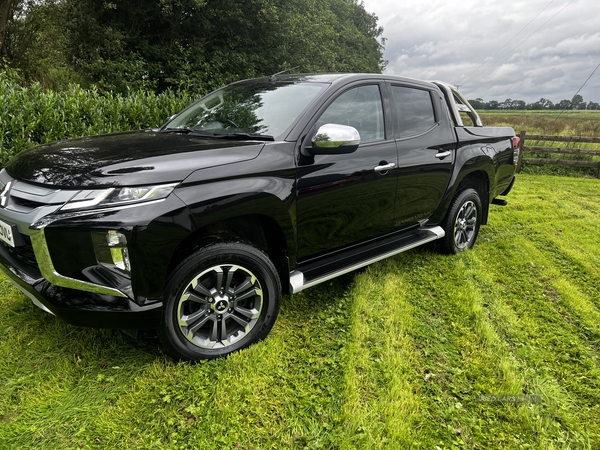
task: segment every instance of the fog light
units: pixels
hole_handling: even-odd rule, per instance
[[[130,273],[131,269],[126,236],[114,230],[109,230],[106,235],[106,241],[109,248],[113,265],[119,269]]]
[[[131,268],[130,259],[127,244],[127,239],[125,235],[115,230],[102,231],[93,231],[91,235],[97,262],[105,267],[119,272],[126,277],[130,277]]]
[[[127,242],[126,236],[121,233],[114,230],[109,230],[106,235],[106,240],[109,247],[121,247],[126,246]]]

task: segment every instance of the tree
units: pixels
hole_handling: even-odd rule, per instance
[[[481,98],[475,98],[477,99],[469,100],[468,101],[474,109],[478,110],[481,109],[485,109],[485,103],[483,99]]]
[[[476,109],[497,110],[495,109],[528,110],[568,109],[586,109],[590,110],[600,109],[600,105],[595,102],[586,103],[581,95],[577,94],[572,100],[567,100],[565,99],[555,105],[551,100],[542,97],[539,101],[527,104],[525,101],[508,99],[500,103],[494,100],[487,102],[480,98],[468,101]]]
[[[0,0],[0,58],[5,58],[8,56],[7,47],[7,39],[9,35],[9,31],[10,25],[16,13],[20,12],[24,4],[24,0]]]
[[[59,7],[61,0],[49,0],[43,1],[29,0],[21,4],[22,10],[16,12],[10,26],[6,45],[7,57],[11,66],[19,69],[25,79],[39,81],[45,88],[61,89],[67,87],[70,82],[81,82],[81,78],[71,67],[64,51],[64,47],[66,40],[63,24],[69,21],[65,10]]]
[[[101,89],[122,92],[142,86],[158,91],[182,86],[200,91],[207,91],[237,79],[266,75],[297,66],[299,72],[381,72],[384,66],[382,28],[377,25],[377,17],[365,11],[363,4],[355,0],[247,0],[243,2],[236,0],[139,0],[135,2],[96,0],[30,0],[34,3],[20,23],[22,33],[18,33],[11,60],[24,69],[26,77],[38,80],[52,71],[45,68],[41,74],[31,62],[54,52],[61,53],[53,56],[64,76],[69,72],[74,80],[86,86],[95,85]],[[46,80],[44,85],[52,85],[52,80]]]
[[[559,102],[560,103],[555,104],[555,109],[565,110],[568,109],[572,109],[572,105],[571,101],[567,100],[568,99],[564,99]]]
[[[497,110],[499,107],[499,102],[495,100],[493,100],[486,103],[486,109],[493,110]]]
[[[550,109],[554,108],[554,106],[553,102],[547,99],[543,98],[540,99],[540,100],[531,104],[527,105],[527,109],[537,110],[546,109]]]
[[[576,94],[572,99],[571,101],[571,105],[572,105],[571,109],[585,109],[585,107],[586,103],[584,102],[583,98],[580,94]]]
[[[540,99],[540,104],[543,109],[552,109],[554,106],[553,102],[547,99],[543,98]]]
[[[512,109],[523,110],[527,109],[526,108],[526,102],[522,100],[514,100],[511,105]]]
[[[512,103],[513,103],[512,99],[508,98],[503,102],[498,105],[499,109],[512,109]]]

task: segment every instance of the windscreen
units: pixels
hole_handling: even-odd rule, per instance
[[[242,133],[267,135],[279,138],[302,113],[310,103],[324,88],[327,84],[319,83],[289,83],[264,81],[233,84],[214,92],[195,103],[181,113],[166,125],[167,129],[183,129],[221,134]]]

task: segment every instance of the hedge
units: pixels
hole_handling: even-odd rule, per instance
[[[95,89],[84,89],[77,85],[70,85],[67,90],[59,92],[44,89],[38,84],[23,86],[17,72],[10,70],[0,71],[0,167],[4,167],[10,158],[26,148],[63,139],[121,131],[150,128],[158,126],[164,122],[165,118],[177,112],[200,96],[182,92],[167,91],[160,94],[141,90],[124,95],[102,92]]]

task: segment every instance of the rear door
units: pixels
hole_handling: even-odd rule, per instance
[[[394,217],[394,225],[398,228],[408,227],[430,217],[439,206],[450,180],[455,155],[456,139],[447,114],[443,109],[441,94],[427,85],[410,85],[391,82],[388,86],[393,106],[394,135],[398,152],[398,184]]]

